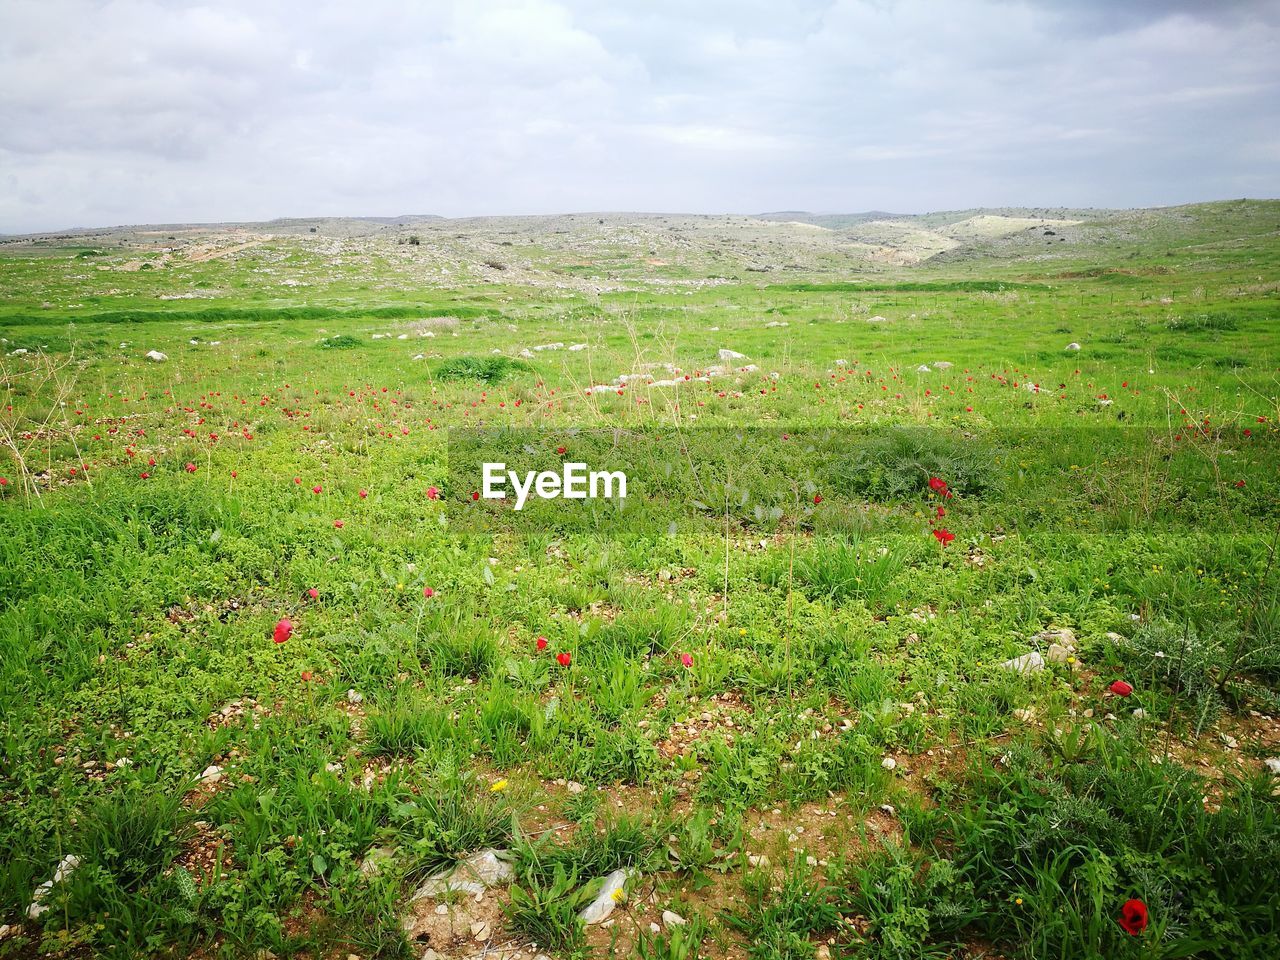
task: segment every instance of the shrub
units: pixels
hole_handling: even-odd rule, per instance
[[[836,481],[845,491],[874,498],[896,499],[915,496],[927,490],[930,477],[942,477],[957,494],[980,495],[994,488],[996,477],[994,466],[996,452],[985,442],[934,429],[902,427],[872,434],[858,444],[836,467]]]
[[[503,381],[516,373],[532,369],[526,363],[501,356],[479,357],[461,356],[445,360],[436,366],[435,375],[438,379],[447,381],[472,380],[487,383]]]

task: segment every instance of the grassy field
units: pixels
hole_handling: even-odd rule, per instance
[[[0,245],[0,956],[488,957],[1266,958],[1280,957],[1280,760],[1280,526],[1280,202],[1234,202],[1160,211],[1043,213],[1055,223],[1002,233],[925,219],[935,257],[884,244],[899,227],[620,217],[396,224],[106,233]],[[472,497],[466,439],[493,427],[513,457],[604,449],[617,430],[634,439],[637,514],[589,516],[564,503],[522,516]],[[508,869],[481,894],[419,889],[430,876],[490,847]],[[585,925],[577,915],[617,869],[627,878],[606,921]]]

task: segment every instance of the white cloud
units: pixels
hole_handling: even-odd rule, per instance
[[[486,213],[616,209],[712,211],[918,209],[1002,203],[1133,205],[1238,195],[1242,183],[1274,196],[1280,183],[1272,158],[1280,97],[1280,7],[1276,2],[1111,4],[1092,0],[1067,5],[1023,0],[821,0],[606,3],[589,0],[443,0],[408,5],[390,0],[186,3],[137,0],[8,0],[0,8],[0,231],[125,222],[249,219],[312,214]]]

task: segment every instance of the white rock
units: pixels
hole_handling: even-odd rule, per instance
[[[1067,664],[1068,658],[1072,656],[1071,651],[1066,647],[1057,643],[1051,643],[1046,653],[1047,661],[1059,664]]]
[[[625,885],[635,871],[628,869],[620,869],[614,871],[605,877],[599,893],[594,900],[579,913],[579,917],[585,924],[590,925],[601,923],[610,916],[618,902],[614,895],[625,889]]]
[[[894,770],[897,765],[896,759],[892,757],[886,757],[882,759],[881,766],[887,770]]]
[[[223,774],[222,768],[217,765],[209,765],[202,773],[199,779],[201,783],[211,784],[219,782]]]
[[[1027,674],[1042,671],[1045,667],[1045,662],[1040,653],[1033,651],[1018,657],[1002,662],[999,666],[1004,669],[1009,669],[1021,674]]]
[[[721,360],[729,360],[745,358],[745,355],[730,349],[720,349],[718,352],[718,358]]]
[[[1067,345],[1064,349],[1067,351],[1079,351],[1081,347],[1080,343],[1072,342]]]
[[[568,781],[566,785],[567,791],[571,794],[580,794],[584,792],[586,788],[583,784],[575,781]]]
[[[50,908],[43,902],[55,884],[61,883],[75,871],[81,863],[80,858],[74,855],[67,855],[60,862],[55,870],[53,878],[38,885],[33,892],[32,901],[26,912],[27,917],[33,920],[37,919]]]
[[[955,365],[948,361],[938,361],[933,364],[935,369],[944,371],[950,369]]]
[[[1146,715],[1146,711],[1141,708],[1137,708],[1132,711],[1132,716],[1136,719],[1140,720],[1145,719]]]
[[[916,368],[916,372],[927,373],[932,372],[931,368],[926,364],[922,364]]]
[[[411,358],[414,361],[419,361],[424,359],[424,354],[419,353]]]
[[[397,336],[398,341],[399,340],[406,340],[410,337],[409,336],[406,332],[406,334],[401,334]]]
[[[588,345],[587,343],[579,343],[568,346],[568,350],[571,352],[578,352],[587,349]]]
[[[415,892],[412,899],[436,898],[449,893],[462,893],[474,896],[482,894],[488,888],[509,883],[514,875],[509,852],[487,847],[455,865],[440,871],[428,878]]]
[[[530,359],[534,358],[534,353],[527,348],[522,349],[519,354],[520,358]]]
[[[381,873],[382,869],[394,859],[394,849],[386,846],[371,848],[360,864],[359,869],[362,875],[368,877],[376,876]]]
[[[162,362],[168,359],[167,355],[157,350],[152,350],[145,354],[146,358],[154,362]]]
[[[686,919],[671,910],[664,910],[661,916],[663,926],[668,928],[682,926],[687,923]]]
[[[1271,757],[1273,758],[1268,758],[1264,761],[1266,766],[1271,773],[1276,776],[1280,776],[1280,757]]]
[[[346,698],[349,703],[356,704],[362,703],[364,699],[363,695],[354,689],[349,689],[346,693]]]
[[[876,315],[878,316],[873,316],[866,319],[866,322],[871,323],[876,323],[887,322],[887,317]]]

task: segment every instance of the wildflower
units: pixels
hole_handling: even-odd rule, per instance
[[[823,499],[820,494],[815,494],[813,500],[814,505],[817,505],[821,503]]]
[[[955,535],[949,531],[943,528],[937,528],[932,531],[933,535],[943,547],[955,539]]]
[[[300,674],[300,678],[302,682],[309,682],[313,680],[313,675],[311,671],[303,670]]]
[[[368,491],[364,489],[359,489],[358,495],[361,500],[366,499],[368,495]]]
[[[568,667],[571,663],[571,654],[568,652],[559,652],[556,657],[558,663],[563,667]]]
[[[479,501],[480,497],[479,491],[473,491],[470,498],[474,501]]]
[[[509,785],[508,779],[500,779],[492,784],[490,787],[490,791],[495,793],[505,791]]]
[[[286,619],[280,619],[275,626],[273,636],[273,641],[277,644],[282,644],[289,640],[292,634],[294,627],[290,620]]]
[[[319,485],[315,485],[312,489],[314,494],[320,494],[322,491],[322,487]]]
[[[145,471],[140,473],[140,479],[145,480],[150,479],[150,474]]]
[[[188,462],[185,466],[186,472],[191,473],[195,473],[198,469],[196,464],[193,462]]]
[[[1021,906],[1023,903],[1023,899],[1020,897],[1016,897],[1014,903],[1015,901],[1015,905]]]
[[[535,646],[538,651],[544,651],[548,645],[547,639],[543,636],[538,636]]]
[[[437,500],[439,496],[439,492],[438,488],[434,486],[431,486],[427,488],[426,494],[429,500]]]
[[[319,592],[317,588],[312,587],[307,591],[310,598],[314,600],[319,597]]]
[[[556,452],[557,454],[563,456],[566,452],[566,446],[558,446]]]
[[[435,592],[433,588],[429,586],[423,587],[423,594],[424,598],[429,599],[433,597]]]
[[[681,654],[680,660],[683,667],[686,668],[691,668],[693,664],[693,658],[691,654],[687,652]]]
[[[1128,697],[1133,692],[1133,688],[1130,684],[1123,680],[1116,680],[1110,684],[1108,689],[1115,695],[1123,697]]]
[[[625,890],[622,887],[614,890],[610,897],[615,904],[621,904],[626,898]]]
[[[946,490],[947,486],[946,482],[939,478],[930,476],[928,483],[929,487],[932,491],[940,493]]]
[[[335,528],[340,529],[344,527],[344,521],[338,519],[334,520],[333,524]]]
[[[1123,904],[1118,922],[1129,933],[1136,936],[1146,929],[1149,919],[1147,906],[1141,899],[1130,899]]]

